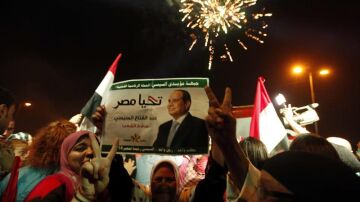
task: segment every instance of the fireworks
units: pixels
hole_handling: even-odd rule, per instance
[[[265,13],[265,11],[258,13],[247,13],[248,8],[256,4],[257,0],[181,0],[181,9],[178,11],[184,15],[181,21],[185,22],[190,29],[198,31],[198,35],[193,33],[190,35],[193,40],[188,50],[191,51],[195,44],[199,41],[198,36],[204,38],[204,47],[208,46],[209,56],[209,63],[208,68],[210,71],[214,56],[216,39],[220,39],[220,36],[225,35],[232,31],[238,30],[242,30],[245,36],[260,43],[265,43],[261,38],[266,36],[266,33],[250,27],[251,25],[250,21],[257,21],[261,22],[260,30],[266,29],[267,25],[262,19],[262,18],[271,16],[271,13]],[[224,53],[219,57],[223,59],[228,59],[232,62],[233,60],[229,49],[226,43],[224,43]],[[243,49],[248,50],[244,43],[239,39],[236,40]]]

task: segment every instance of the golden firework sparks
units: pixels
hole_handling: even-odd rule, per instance
[[[263,31],[257,30],[250,27],[249,21],[258,21],[265,17],[271,17],[272,13],[266,13],[264,9],[263,11],[258,13],[247,13],[248,8],[256,4],[257,0],[181,0],[181,9],[178,11],[184,15],[182,21],[186,23],[187,27],[194,30],[199,30],[205,42],[204,45],[210,47],[208,48],[209,54],[209,71],[211,68],[215,50],[215,43],[218,36],[225,35],[234,30],[243,30],[245,36],[260,43],[264,43],[261,37],[266,37],[266,33]],[[229,49],[224,42],[225,53],[221,54],[221,58],[227,57],[232,62],[233,60]],[[198,40],[194,33],[191,34],[192,42],[189,49],[190,51]],[[237,39],[240,46],[245,50],[248,50],[243,41]],[[267,25],[263,20],[261,29],[266,29]]]

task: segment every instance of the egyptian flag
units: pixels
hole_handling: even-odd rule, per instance
[[[277,114],[264,85],[265,80],[260,76],[258,79],[253,113],[250,126],[250,136],[261,140],[266,146],[269,153],[273,150],[286,135],[286,131],[282,123]]]
[[[92,115],[96,110],[97,107],[102,103],[102,99],[108,91],[112,84],[113,84],[114,78],[115,75],[118,62],[120,59],[122,54],[120,53],[116,58],[110,67],[107,73],[102,81],[95,91],[93,95],[88,101],[84,107],[82,108],[81,113],[84,117],[84,118],[81,123],[80,128],[80,129],[91,130],[92,132],[93,125],[92,125],[90,120]]]

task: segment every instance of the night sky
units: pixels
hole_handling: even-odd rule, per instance
[[[264,45],[245,38],[241,32],[230,33],[222,39],[227,41],[235,62],[221,61],[218,56],[214,60],[212,70],[208,72],[208,51],[201,45],[195,46],[191,52],[187,50],[191,42],[190,32],[180,20],[178,0],[116,0],[50,1],[41,0],[37,1],[0,1],[0,84],[12,90],[20,102],[29,101],[33,103],[32,108],[21,108],[17,115],[17,130],[33,133],[40,127],[51,121],[61,118],[68,119],[79,112],[93,93],[118,53],[123,53],[114,81],[133,79],[180,77],[209,77],[212,88],[221,97],[226,86],[231,86],[234,96],[233,105],[248,105],[253,103],[257,78],[262,75],[266,80],[265,85],[272,100],[280,91],[293,106],[302,106],[310,103],[309,81],[306,75],[295,77],[290,74],[290,67],[295,63],[301,62],[315,71],[320,67],[327,66],[332,68],[332,74],[325,78],[314,76],[314,83],[316,100],[320,105],[317,110],[320,116],[319,129],[321,136],[339,136],[350,140],[354,147],[360,139],[360,106],[360,83],[358,78],[359,72],[360,35],[359,20],[356,1],[316,0],[259,0],[256,8],[264,7],[274,15],[265,21],[269,24]],[[248,48],[246,52],[235,43],[237,38],[243,39]]]

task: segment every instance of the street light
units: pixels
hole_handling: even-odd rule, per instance
[[[319,74],[323,76],[326,75],[330,74],[330,70],[328,69],[321,69],[319,72]]]
[[[313,72],[308,70],[308,74],[310,90],[311,98],[311,102],[314,103],[316,102],[315,99],[314,83],[313,80]],[[303,73],[305,70],[305,68],[301,65],[295,65],[292,69],[292,71],[293,73],[298,75]],[[322,68],[315,72],[321,76],[325,76],[330,74],[330,70],[327,68]],[[318,124],[319,123],[315,122],[315,133],[318,134]]]
[[[18,110],[17,108],[18,113],[26,110],[30,110],[33,106],[31,102],[27,101],[21,101],[19,105],[18,106]]]
[[[304,68],[300,65],[297,65],[293,67],[293,73],[296,74],[301,74],[303,72]]]
[[[32,106],[32,103],[28,102],[25,102],[24,105],[25,107],[29,107]]]

